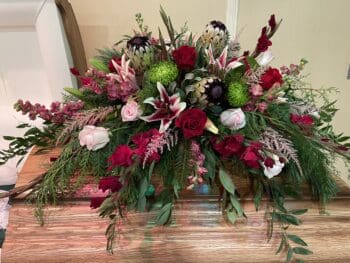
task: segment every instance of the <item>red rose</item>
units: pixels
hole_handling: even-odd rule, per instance
[[[305,126],[312,126],[314,122],[313,118],[309,115],[303,115],[291,114],[290,117],[291,122],[298,125]]]
[[[244,136],[240,134],[236,134],[234,135],[226,136],[221,142],[217,143],[217,139],[212,140],[213,147],[222,157],[226,158],[230,157],[234,155],[240,155],[243,149]]]
[[[188,46],[184,45],[186,46],[182,46],[172,52],[172,55],[179,69],[184,70],[190,70],[194,68],[197,56],[196,50],[194,47]]]
[[[274,86],[275,84],[279,84],[279,85],[283,84],[282,76],[281,75],[278,69],[270,67],[261,77],[260,79],[261,83],[261,87],[262,85],[263,89],[268,90]]]
[[[259,161],[263,160],[259,152],[259,151],[262,147],[262,145],[260,143],[256,142],[252,142],[245,150],[243,154],[241,156],[241,160],[243,160],[246,165],[252,168],[258,169],[259,167],[260,169],[260,165]]]
[[[129,146],[125,145],[120,145],[120,146],[116,148],[112,155],[110,156],[108,160],[110,164],[109,170],[110,169],[114,169],[112,168],[119,166],[127,167],[131,165],[133,161],[132,158],[134,152]]]
[[[104,192],[107,190],[111,190],[111,192],[118,192],[122,187],[122,185],[119,180],[119,176],[107,176],[109,177],[104,177],[100,179],[98,187],[98,189],[100,189]]]
[[[266,33],[267,29],[265,26],[262,30],[260,38],[258,40],[257,46],[256,48],[259,53],[263,52],[269,49],[267,48],[272,45],[272,43],[269,39]]]
[[[207,121],[207,117],[205,113],[205,112],[200,109],[195,108],[193,109],[189,109],[182,112],[178,118],[177,118],[175,123],[176,127],[181,128],[183,132],[185,138],[189,138],[196,137],[202,135]]]

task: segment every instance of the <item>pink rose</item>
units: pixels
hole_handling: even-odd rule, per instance
[[[232,130],[238,130],[242,128],[246,125],[246,121],[244,112],[239,108],[235,109],[229,109],[221,113],[220,118],[221,123],[226,126]]]
[[[135,121],[142,115],[142,111],[139,106],[137,102],[133,101],[129,101],[122,107],[121,111],[122,121],[125,122]]]
[[[110,139],[109,138],[108,130],[102,127],[98,127],[90,125],[86,125],[83,129],[79,134],[79,139],[81,147],[82,146],[86,146],[88,150],[96,151],[97,150],[102,148],[108,143]]]

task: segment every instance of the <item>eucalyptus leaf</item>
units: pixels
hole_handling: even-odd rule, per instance
[[[303,246],[307,246],[307,243],[299,237],[300,236],[288,234],[287,236],[289,240],[293,241],[295,243]]]
[[[242,217],[243,215],[243,210],[238,199],[237,198],[237,197],[231,194],[230,196],[230,200],[232,205],[235,209],[236,210],[239,217]]]
[[[221,183],[226,190],[230,193],[234,195],[235,193],[235,188],[231,178],[230,177],[225,170],[221,168],[219,172],[219,178]]]
[[[288,263],[291,262],[293,256],[293,252],[292,248],[289,248],[287,254],[286,261],[284,262]]]
[[[294,215],[300,215],[304,214],[309,210],[307,209],[294,209],[296,210],[291,210],[288,212]]]
[[[156,219],[156,223],[159,227],[159,225],[164,225],[168,223],[171,216],[171,214],[173,203],[167,203],[161,208],[158,214]]]
[[[236,213],[232,211],[228,211],[227,214],[227,219],[233,224],[234,224],[237,218],[237,214]]]
[[[293,247],[293,252],[296,254],[304,255],[308,255],[313,254],[313,252],[305,248],[301,247],[295,247],[294,249]]]
[[[282,250],[283,248],[286,244],[285,240],[286,239],[282,238],[278,249],[277,250],[275,254],[279,254]]]

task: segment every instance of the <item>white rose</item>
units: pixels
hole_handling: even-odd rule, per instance
[[[124,122],[128,122],[137,120],[142,114],[142,111],[139,106],[138,103],[132,100],[130,101],[129,101],[122,107],[121,111],[122,121]]]
[[[263,164],[262,165],[264,168],[264,172],[265,176],[269,178],[270,179],[279,174],[280,174],[285,164],[282,162],[280,162],[279,157],[277,155],[273,155],[272,158],[275,162],[272,168],[268,167]]]
[[[81,147],[82,146],[86,146],[88,150],[96,151],[97,150],[102,148],[108,143],[110,139],[109,138],[108,130],[102,127],[98,127],[90,125],[86,125],[83,129],[79,134],[79,139]]]
[[[242,108],[239,108],[235,109],[229,109],[221,113],[220,118],[221,123],[226,126],[233,130],[237,130],[242,128],[246,125],[246,121],[244,112],[240,109]]]

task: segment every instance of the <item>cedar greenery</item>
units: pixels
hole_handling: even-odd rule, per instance
[[[350,137],[335,132],[331,123],[337,109],[329,96],[337,90],[333,88],[316,90],[310,87],[302,73],[307,61],[303,60],[297,65],[281,68],[282,76],[276,68],[277,79],[270,88],[263,88],[263,77],[270,67],[259,60],[262,50],[269,47],[270,38],[274,35],[281,22],[271,16],[268,27],[263,28],[256,50],[238,56],[239,46],[236,39],[230,40],[225,26],[217,21],[210,22],[200,40],[196,40],[186,25],[177,33],[170,18],[162,7],[160,13],[167,32],[167,38],[158,27],[154,40],[140,13],[136,15],[136,21],[140,32],[134,31],[134,36],[126,36],[112,48],[98,49],[99,54],[90,61],[91,69],[84,75],[77,75],[84,87],[78,89],[65,87],[65,102],[83,101],[84,108],[73,114],[62,124],[58,124],[48,118],[41,129],[23,123],[16,128],[29,128],[23,137],[4,136],[10,143],[9,149],[0,151],[0,165],[16,155],[24,156],[33,145],[42,150],[58,145],[63,148],[60,156],[38,180],[31,193],[31,199],[36,205],[36,215],[44,224],[44,207],[49,204],[56,204],[61,198],[74,192],[91,177],[100,183],[107,178],[118,179],[122,187],[114,192],[110,186],[98,211],[101,217],[111,220],[105,232],[107,239],[107,250],[113,252],[116,237],[128,211],[133,210],[142,212],[158,210],[153,225],[166,225],[171,223],[171,217],[176,200],[180,198],[182,190],[205,181],[211,189],[220,190],[222,213],[231,224],[246,216],[240,204],[241,193],[234,183],[236,178],[245,178],[249,180],[256,210],[261,209],[263,198],[268,205],[266,216],[269,223],[268,240],[276,230],[281,239],[277,253],[285,253],[287,262],[303,262],[298,256],[311,254],[306,242],[301,237],[289,232],[289,226],[302,224],[299,216],[306,213],[308,209],[288,210],[285,205],[286,198],[301,199],[307,185],[314,200],[319,201],[322,207],[334,197],[338,191],[334,178],[334,159],[339,155],[347,164],[350,158],[348,150]],[[185,137],[177,125],[172,125],[164,134],[158,131],[158,122],[146,122],[153,118],[176,122],[180,112],[180,103],[186,102],[186,110],[196,109],[204,112],[206,122],[200,135]],[[79,135],[86,125],[97,125],[107,134],[108,142],[100,148],[90,151],[79,142]],[[243,109],[244,125],[239,127],[234,123],[233,127],[221,120],[222,113],[238,102]],[[138,116],[129,123],[122,118],[123,111],[130,101],[136,103],[143,112],[143,119]],[[207,94],[212,91],[205,80],[218,78],[226,86],[220,90],[225,94],[215,94],[220,100],[213,102]],[[179,63],[171,52],[180,48],[191,49],[195,57],[193,62]],[[245,139],[241,145],[236,141],[214,147],[215,141],[238,137]],[[155,74],[150,68],[158,63],[171,63],[173,72],[165,66]],[[36,117],[50,115],[50,110],[33,107]],[[182,129],[194,129],[200,121],[191,119]],[[174,81],[165,87],[152,82],[155,78],[163,83],[174,79],[178,75]],[[215,41],[224,41],[226,47],[215,51]],[[304,123],[293,120],[293,114],[298,118],[306,117],[308,122]],[[276,167],[278,163],[280,170],[272,175],[266,172]],[[233,87],[244,86],[244,92],[237,92]],[[122,145],[127,150],[121,154],[116,154]],[[17,189],[1,197],[20,193]],[[19,110],[28,114],[24,103]],[[227,95],[226,87],[231,87],[231,96]],[[146,138],[149,131],[155,132],[150,138]],[[156,154],[151,159],[146,153]],[[152,61],[151,65],[145,64],[145,60]],[[152,116],[155,107],[157,117]],[[210,53],[221,54],[218,58]],[[112,165],[113,157],[118,164]],[[257,158],[252,165],[252,156]],[[222,37],[212,35],[214,31]],[[225,157],[223,151],[231,153]],[[199,145],[196,151],[193,145]],[[245,159],[247,151],[250,157]],[[129,57],[132,51],[133,60]],[[158,100],[161,93],[162,101]]]

